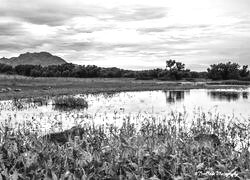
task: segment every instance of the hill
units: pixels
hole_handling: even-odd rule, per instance
[[[28,53],[21,54],[17,57],[8,58],[4,58],[4,57],[0,59],[0,63],[5,64],[11,65],[13,66],[29,64],[34,65],[48,66],[51,65],[58,65],[62,64],[67,63],[65,60],[57,56],[55,56],[47,52],[32,53],[26,52]]]

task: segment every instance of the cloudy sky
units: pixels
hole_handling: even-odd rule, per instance
[[[60,56],[69,62],[80,64],[93,64],[106,67],[110,66],[114,66],[131,69],[139,69],[164,67],[166,59],[174,59],[184,62],[188,68],[196,70],[205,70],[210,64],[225,61],[232,60],[242,64],[250,64],[250,0],[87,0],[0,0],[0,56],[8,57],[17,56],[21,53],[47,51],[53,54]]]

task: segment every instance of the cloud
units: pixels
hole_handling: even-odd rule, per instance
[[[187,25],[172,25],[168,26],[158,27],[140,28],[136,30],[143,33],[152,33],[165,32],[173,30],[176,31],[188,30],[193,29],[191,30],[198,29],[207,29],[211,27],[210,25],[191,25],[193,26]]]
[[[136,21],[162,18],[166,16],[166,8],[162,7],[127,7],[123,8],[119,7],[110,8],[97,5],[91,5],[82,3],[78,6],[73,3],[56,3],[52,3],[48,1],[43,1],[39,0],[34,2],[31,2],[27,0],[15,0],[9,1],[5,0],[1,0],[4,6],[0,6],[0,16],[5,17],[10,17],[34,24],[54,26],[58,26],[63,25],[71,20],[76,17],[93,17],[102,20],[125,21]]]
[[[37,41],[23,40],[22,41],[19,39],[15,39],[17,40],[10,41],[2,40],[0,43],[0,49],[3,50],[7,50],[11,52],[19,51],[24,50],[30,49],[29,50],[38,48],[44,44],[45,43],[44,41],[40,41],[36,40]],[[5,56],[4,54],[3,56]]]
[[[68,21],[75,17],[82,16],[95,16],[103,14],[106,10],[101,7],[97,6],[76,6],[73,4],[67,4],[58,2],[54,3],[50,1],[43,0],[38,0],[33,2],[26,0],[15,0],[9,1],[5,0],[1,0],[0,3],[5,5],[0,6],[0,17],[9,17],[20,20],[26,22],[42,25],[57,26],[64,25]]]
[[[141,28],[136,30],[143,33],[154,33],[165,32],[166,31],[166,27],[155,27],[153,28]]]
[[[104,66],[115,66],[133,68],[164,67],[165,60],[170,58],[182,61],[187,64],[190,68],[198,69],[222,59],[233,59],[242,64],[249,64],[250,26],[250,8],[248,0],[219,0],[215,2],[211,2],[211,0],[191,0],[187,1],[181,0],[157,0],[153,1],[137,0],[94,0],[90,1],[74,0],[63,0],[59,1],[39,0],[34,1],[26,0],[0,0],[0,52],[2,56],[16,56],[20,53],[28,51],[48,51],[56,55],[60,55],[70,62],[82,64],[94,64]]]
[[[159,19],[163,18],[167,16],[167,8],[161,7],[147,7],[133,8],[129,7],[131,8],[114,8],[111,12],[113,13],[110,13],[111,18],[106,18],[109,19],[110,19],[118,21],[139,21],[155,19]]]
[[[23,28],[21,23],[17,22],[7,22],[1,23],[0,21],[0,36],[16,36],[21,35],[25,33],[25,29]]]

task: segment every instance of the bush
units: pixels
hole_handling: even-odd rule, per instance
[[[13,70],[12,66],[4,64],[0,64],[0,73],[7,73],[11,74],[13,71]]]
[[[83,108],[88,108],[88,104],[86,100],[82,98],[77,98],[69,96],[70,97],[58,97],[54,99],[54,101],[53,105],[54,105],[56,109],[60,109],[65,108],[73,109],[78,108],[76,109]]]
[[[249,75],[248,66],[243,66],[241,70],[240,67],[240,65],[236,63],[235,63],[227,62],[229,63],[224,63],[214,64],[209,67],[211,68],[208,68],[208,77],[212,79],[213,80],[228,80],[232,79],[237,80],[241,78],[247,77]]]

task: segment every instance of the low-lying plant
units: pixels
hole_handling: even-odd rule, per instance
[[[60,109],[65,108],[73,109],[78,108],[76,109],[83,108],[87,108],[88,106],[88,104],[86,100],[82,98],[78,98],[69,96],[66,96],[62,97],[56,97],[54,100],[53,106],[54,105],[56,109]]]
[[[68,141],[64,144],[48,139],[29,129],[19,128],[14,130],[7,127],[1,127],[2,131],[0,135],[0,179],[48,179],[52,180],[63,179],[89,180],[102,179],[122,179],[141,180],[146,179],[153,180],[164,179],[162,180],[207,179],[250,179],[250,156],[249,149],[250,145],[249,130],[250,122],[241,123],[234,121],[229,121],[226,117],[214,116],[210,119],[206,114],[202,113],[190,122],[186,122],[183,115],[177,114],[173,114],[171,118],[158,122],[154,118],[150,120],[145,119],[138,127],[128,119],[125,120],[120,128],[113,125],[103,125],[99,126],[89,125],[79,126],[81,133],[72,135],[67,131],[68,137]],[[210,136],[221,142],[215,146],[210,146],[203,140]]]

